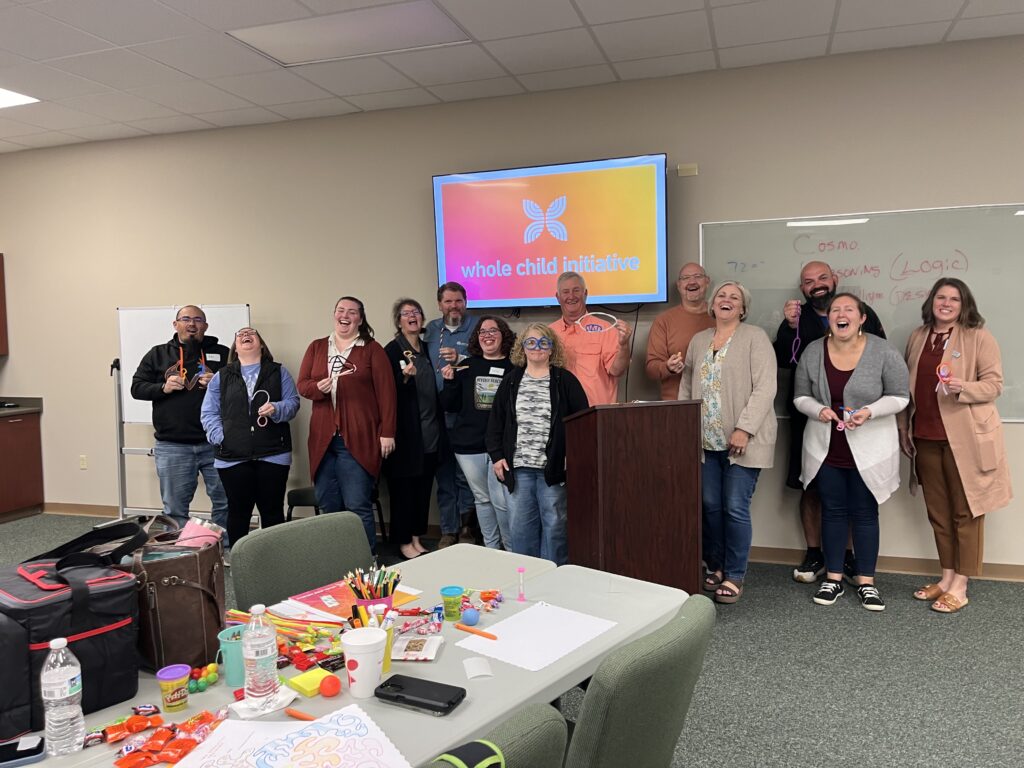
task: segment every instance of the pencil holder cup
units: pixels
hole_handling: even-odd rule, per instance
[[[380,612],[378,609],[382,619],[385,613],[393,609],[393,595],[388,595],[390,596],[373,599],[356,599],[355,604],[362,607],[366,608],[368,614],[370,606],[376,606],[381,605],[385,606],[384,611]]]

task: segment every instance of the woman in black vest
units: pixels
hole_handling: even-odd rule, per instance
[[[284,499],[291,458],[291,437],[288,423],[297,413],[300,401],[293,378],[284,366],[275,362],[269,349],[254,328],[243,328],[236,333],[226,365],[210,381],[201,411],[201,420],[209,441],[215,448],[215,464],[228,498],[228,538],[232,546],[249,531],[253,509],[258,507],[262,528],[284,522]]]

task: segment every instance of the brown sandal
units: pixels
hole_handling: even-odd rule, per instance
[[[914,592],[913,597],[918,600],[934,602],[945,592],[938,584],[927,584]]]
[[[932,604],[931,608],[933,611],[945,614],[950,614],[958,612],[970,602],[966,597],[962,601],[949,592],[945,592]]]
[[[715,592],[722,583],[722,577],[712,570],[705,573],[703,581],[703,590],[709,592]]]
[[[726,584],[734,584],[734,582],[727,580],[723,580],[722,584],[719,586],[714,595],[714,600],[719,603],[726,604],[734,604],[740,599],[743,589],[742,583],[735,584],[734,586],[726,586]]]

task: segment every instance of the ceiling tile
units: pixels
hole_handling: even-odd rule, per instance
[[[146,135],[145,131],[120,123],[109,123],[102,125],[68,129],[64,132],[91,141],[98,141],[129,138]]]
[[[76,96],[109,91],[109,87],[53,68],[44,64],[29,64],[24,66],[0,70],[0,86],[18,92],[43,100],[56,100]]]
[[[515,74],[561,69],[604,63],[604,57],[586,29],[579,28],[493,41],[486,44],[486,48],[506,67]]]
[[[723,68],[729,68],[749,66],[821,56],[825,55],[828,36],[818,36],[799,39],[722,49],[718,52],[720,63]]]
[[[51,65],[67,72],[85,77],[116,89],[127,89],[180,81],[184,81],[190,78],[185,74],[126,49],[118,49],[71,57],[51,62]]]
[[[364,93],[413,88],[416,84],[385,62],[376,58],[361,58],[292,67],[289,71],[306,79],[337,95],[343,96]]]
[[[760,2],[714,9],[712,13],[717,44],[721,47],[728,47],[826,34],[830,33],[835,7],[835,0],[764,0]]]
[[[341,115],[360,111],[354,106],[343,99],[325,99],[307,102],[300,102],[274,106],[272,111],[290,119],[300,119]]]
[[[5,118],[0,118],[0,138],[11,136],[23,135],[42,131],[38,127]]]
[[[284,120],[281,116],[261,107],[251,107],[246,109],[242,109],[199,114],[195,116],[205,121],[221,127],[227,127],[278,122]]]
[[[0,48],[23,56],[31,60],[41,60],[106,49],[111,47],[110,43],[35,12],[31,8],[19,7],[0,12]]]
[[[627,3],[620,0],[576,0],[576,4],[588,23],[597,24],[671,14],[687,11],[704,9],[704,0],[631,0]]]
[[[286,71],[278,71],[214,79],[210,81],[212,85],[235,94],[255,104],[263,106],[328,98],[331,94],[303,79]]]
[[[81,138],[68,134],[53,131],[49,131],[7,139],[12,143],[21,144],[27,147],[34,148],[50,147],[81,142]]]
[[[487,40],[524,35],[582,26],[583,22],[569,0],[437,0],[459,24],[479,40]]]
[[[519,79],[529,91],[539,91],[589,86],[617,81],[616,74],[608,64],[522,75]]]
[[[1022,8],[1021,0],[970,0],[968,5],[963,14],[963,18],[967,18],[990,15],[1008,14],[1009,13],[1020,12]]]
[[[203,79],[253,73],[279,69],[279,65],[226,35],[212,32],[198,35],[135,46],[131,50],[198,78]]]
[[[242,99],[199,80],[145,87],[131,90],[133,94],[183,113],[191,114],[247,108],[253,105]]]
[[[231,35],[284,64],[290,65],[437,45],[468,40],[466,34],[430,0],[414,0],[410,2],[232,31]]]
[[[836,31],[851,31],[930,22],[952,20],[963,6],[963,0],[902,0],[895,2],[888,0],[845,0],[840,5]]]
[[[906,25],[880,29],[835,33],[830,52],[835,54],[859,51],[885,49],[939,43],[949,28],[949,22],[944,21],[935,23]]]
[[[993,37],[997,37],[1024,34],[1024,13],[1011,14],[967,19],[962,19],[957,22],[948,36],[947,40],[960,40]]]
[[[392,91],[384,93],[359,95],[351,97],[347,100],[364,110],[374,110],[418,106],[437,103],[438,99],[428,92],[419,88],[400,91]]]
[[[473,44],[464,44],[384,56],[382,58],[422,85],[431,85],[498,78],[506,74],[505,70],[485,51],[480,46]]]
[[[362,8],[380,5],[390,4],[395,2],[395,0],[302,0],[304,5],[317,14],[330,14]]]
[[[40,102],[10,108],[4,112],[6,117],[50,130],[61,130],[105,123],[109,121],[104,118],[69,108],[59,104],[48,102]]]
[[[129,45],[202,32],[205,28],[193,20],[150,0],[53,0],[32,6],[33,9],[118,45]]]
[[[508,77],[496,78],[476,81],[436,85],[430,88],[431,92],[446,102],[520,94],[524,92],[523,88],[514,78]]]
[[[171,117],[146,119],[135,121],[129,121],[129,125],[151,133],[174,133],[198,130],[207,130],[215,127],[206,122],[192,116],[180,115]]]
[[[711,50],[702,52],[631,61],[617,62],[613,65],[620,77],[625,80],[662,77],[715,69],[716,65],[714,54]]]
[[[608,57],[614,61],[658,57],[711,49],[711,41],[706,14],[701,11],[641,20],[621,22],[593,27],[594,32]]]
[[[312,15],[308,9],[295,0],[160,0],[163,4],[173,8],[214,29],[224,31],[308,17]]]
[[[26,147],[8,142],[4,141],[0,141],[0,153],[4,153],[20,151],[26,149]]]
[[[8,51],[0,50],[0,69],[13,67],[28,64],[30,60],[24,57],[15,54]]]
[[[763,2],[763,0],[710,0],[710,5],[712,8],[717,7],[721,7],[734,5],[753,4],[751,3]]]
[[[118,92],[75,97],[63,100],[61,103],[72,108],[103,116],[115,121],[122,122],[152,118],[176,116],[174,112],[164,107],[131,94]]]

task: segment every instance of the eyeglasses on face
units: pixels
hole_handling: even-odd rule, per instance
[[[409,318],[422,316],[422,313],[418,310],[413,309],[411,310],[404,310],[399,313],[401,317],[405,318]]]
[[[692,274],[688,274],[680,275],[678,279],[679,281],[688,282],[692,280],[701,279],[706,279],[707,275],[702,273],[694,273]]]
[[[241,329],[235,333],[235,337],[239,339],[248,338],[255,338],[258,336],[257,332],[253,329]]]
[[[200,325],[205,325],[207,320],[203,317],[199,317],[181,316],[176,319],[176,321],[187,325],[193,323]]]
[[[479,331],[479,336],[493,336],[500,335],[501,333],[500,329],[496,328],[490,329],[483,329]]]
[[[544,351],[553,349],[553,342],[550,338],[544,337],[528,337],[523,340],[522,345],[525,350],[540,350]]]

